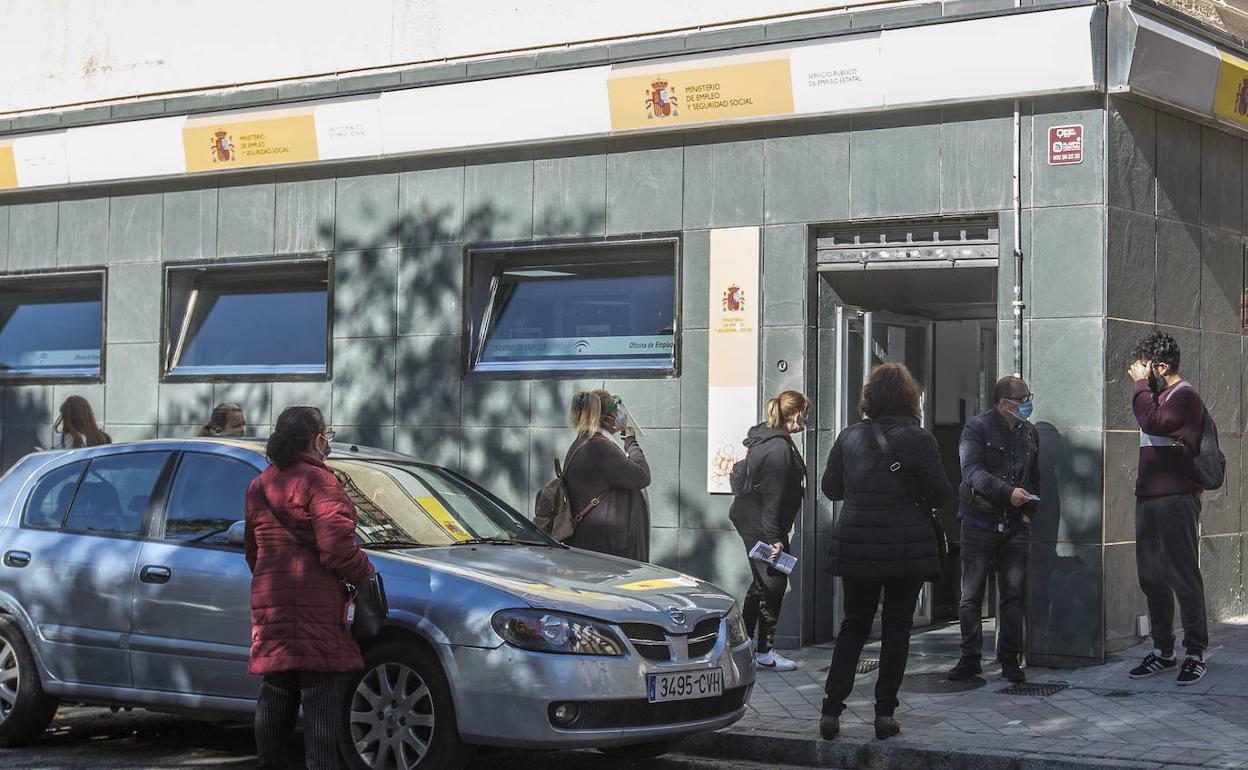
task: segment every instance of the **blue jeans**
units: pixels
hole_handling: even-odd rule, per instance
[[[1018,665],[1024,650],[1025,596],[1030,534],[1028,529],[1000,532],[986,529],[964,520],[961,529],[961,597],[959,612],[963,657],[982,658],[982,610],[984,596],[990,572],[996,571],[998,596],[998,656],[1001,661]]]

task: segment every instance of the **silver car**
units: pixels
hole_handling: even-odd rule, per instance
[[[751,645],[732,597],[706,582],[659,567],[567,548],[543,536],[525,517],[457,473],[385,451],[335,444],[329,463],[357,507],[357,536],[385,580],[391,611],[386,630],[363,645],[366,669],[348,694],[349,726],[341,741],[344,755],[354,768],[448,768],[462,765],[474,745],[552,748],[596,747],[608,752],[658,755],[683,735],[727,726],[742,716],[755,677]],[[29,454],[0,479],[0,746],[38,739],[62,702],[243,715],[254,709],[260,679],[248,674],[250,575],[242,554],[243,491],[267,464],[259,442],[173,439]]]

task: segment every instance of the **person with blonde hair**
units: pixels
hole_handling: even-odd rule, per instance
[[[627,426],[621,401],[605,389],[577,392],[571,401],[570,422],[577,434],[565,457],[565,478],[571,510],[578,521],[573,535],[566,541],[568,546],[648,562],[650,518],[648,503],[643,491],[651,483],[651,473],[633,426]],[[612,437],[617,433],[623,438],[623,449]]]
[[[111,436],[99,428],[90,402],[82,396],[72,395],[63,402],[59,409],[59,414],[54,425],[54,431],[60,435],[58,442],[59,448],[67,449],[93,446],[111,443]]]
[[[748,487],[735,497],[730,508],[730,519],[744,542],[747,553],[760,541],[771,546],[771,563],[789,550],[790,532],[806,495],[806,465],[790,435],[805,430],[811,405],[810,398],[790,389],[767,401],[766,420],[750,429],[745,440]],[[756,663],[763,670],[790,671],[798,665],[773,650],[776,628],[788,582],[788,575],[769,564],[747,556],[751,571],[751,584],[743,601],[742,616],[748,632],[755,641]]]

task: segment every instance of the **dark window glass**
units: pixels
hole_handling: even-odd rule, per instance
[[[144,452],[103,457],[92,460],[83,477],[65,523],[66,530],[136,535],[139,531],[154,487],[169,456],[168,452]]]
[[[244,502],[246,490],[259,471],[246,463],[232,458],[199,453],[187,453],[182,459],[172,485],[163,530],[158,536],[166,540],[213,545],[228,545],[226,534],[231,525],[244,519]]]
[[[674,264],[672,259],[626,260],[615,262],[555,264],[501,262],[494,272],[492,297],[475,367],[479,371],[517,371],[551,369],[671,369],[674,361],[674,325],[675,289]]]
[[[36,377],[98,377],[100,373],[102,326],[102,279],[98,275],[61,279],[21,279],[0,286],[0,376],[28,378]]]
[[[320,374],[326,372],[328,356],[328,264],[320,261],[289,266],[180,270],[170,271],[169,360],[171,373],[193,375],[240,374]]]
[[[23,524],[28,527],[52,529],[60,528],[87,461],[82,461],[54,469],[42,478],[35,486],[28,501],[23,517]]]

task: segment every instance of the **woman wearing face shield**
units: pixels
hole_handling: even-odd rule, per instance
[[[756,663],[762,670],[791,671],[798,665],[773,650],[776,627],[789,575],[771,566],[782,553],[788,553],[790,531],[805,497],[806,466],[790,435],[805,429],[811,404],[810,399],[800,392],[786,391],[767,402],[767,420],[751,428],[744,441],[751,491],[734,498],[730,511],[730,518],[744,542],[747,553],[759,542],[769,545],[771,564],[749,557],[752,583],[743,602],[742,616],[747,629],[755,641]]]
[[[620,400],[604,389],[576,393],[572,398],[570,421],[577,434],[563,464],[570,506],[574,516],[580,518],[573,535],[567,542],[568,546],[648,562],[650,518],[648,503],[643,491],[651,482],[650,469],[633,427],[625,425],[625,411]],[[623,440],[623,449],[612,437],[618,433]]]

